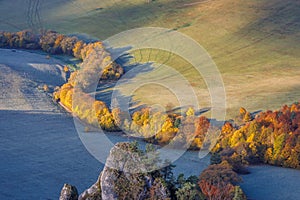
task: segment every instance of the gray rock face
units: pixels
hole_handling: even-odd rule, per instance
[[[144,158],[141,154],[141,152],[129,143],[125,142],[120,142],[115,145],[110,151],[110,153],[106,161],[105,168],[108,168],[123,172],[126,174],[148,173],[147,172],[143,158]]]
[[[160,179],[155,179],[147,170],[145,159],[145,155],[138,149],[130,143],[117,143],[111,150],[101,177],[102,199],[106,200],[117,199],[132,199],[136,200],[149,199],[165,199],[168,197],[168,193],[167,189],[163,185]]]
[[[61,191],[59,200],[77,200],[78,198],[78,192],[75,186],[70,185],[68,184],[64,184],[64,185]]]
[[[152,199],[167,199],[169,192],[162,182],[161,177],[154,177],[146,171],[146,167],[143,163],[142,158],[143,153],[129,143],[117,143],[111,150],[106,162],[106,165],[100,174],[96,183],[79,195],[78,200],[106,200],[129,199],[135,200]],[[65,194],[69,194],[68,192],[64,192],[65,185],[61,193]],[[66,200],[65,198],[60,200]]]
[[[111,171],[110,169],[105,167],[102,173],[101,180],[100,178],[100,182],[102,190],[102,191],[101,195],[103,200],[117,199],[117,195],[114,190],[114,185],[117,178],[115,174],[111,173]]]
[[[101,172],[97,180],[91,187],[87,189],[82,193],[80,195],[78,199],[79,200],[100,200],[102,199],[101,194],[101,178],[103,173]]]

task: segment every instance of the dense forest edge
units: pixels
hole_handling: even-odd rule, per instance
[[[80,70],[73,71],[65,65],[64,70],[70,74],[67,82],[53,91],[53,98],[62,104],[82,120],[87,123],[107,131],[118,131],[125,130],[129,133],[141,135],[148,142],[163,145],[169,144],[175,148],[183,147],[194,150],[201,149],[205,138],[210,131],[220,131],[221,133],[212,151],[211,164],[199,177],[190,178],[178,177],[176,181],[174,177],[169,178],[161,172],[159,174],[165,179],[170,199],[244,199],[246,198],[241,190],[237,185],[240,179],[237,173],[248,173],[246,166],[250,164],[257,164],[261,163],[291,168],[300,169],[300,130],[299,126],[300,120],[300,103],[296,102],[289,106],[285,105],[278,110],[261,112],[255,115],[245,109],[241,108],[235,121],[225,122],[222,128],[214,127],[210,129],[211,124],[209,119],[203,116],[196,116],[193,108],[189,108],[184,116],[174,113],[172,105],[166,105],[167,113],[154,112],[149,108],[144,108],[133,113],[129,116],[119,108],[109,109],[103,101],[97,100],[90,94],[99,85],[118,80],[125,72],[121,65],[112,60],[110,54],[100,41],[92,42],[86,42],[73,36],[68,36],[52,31],[45,31],[38,34],[26,30],[15,33],[7,32],[0,32],[0,48],[14,48],[36,50],[41,50],[51,55],[58,54],[72,56],[82,61],[79,66]],[[138,147],[125,147],[138,152]],[[88,80],[99,80],[97,83]],[[157,199],[155,196],[148,199]],[[118,195],[126,194],[122,192]],[[48,90],[45,85],[44,89]]]

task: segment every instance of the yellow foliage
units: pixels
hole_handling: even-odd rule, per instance
[[[60,46],[61,41],[64,39],[64,36],[60,34],[59,34],[56,39],[54,45],[56,47]]]
[[[53,96],[55,100],[58,100],[60,97],[60,91],[57,91],[53,93]]]
[[[156,135],[156,139],[158,139],[160,143],[167,143],[171,141],[179,130],[177,129],[179,128],[175,128],[171,120],[168,118],[163,124],[160,132]]]
[[[247,122],[251,121],[251,116],[250,112],[246,112],[246,113],[243,118],[244,123],[245,122]]]
[[[105,66],[108,70],[109,68],[112,69],[111,62],[112,64],[112,61],[111,56],[107,56],[102,60],[102,64],[104,68]]]
[[[74,89],[71,89],[67,91],[66,96],[64,101],[64,105],[70,109],[71,111],[72,109],[72,101]]]
[[[67,108],[71,109],[74,107],[73,111],[80,119],[84,120],[89,123],[94,124],[100,125],[106,130],[114,130],[116,129],[114,117],[107,107],[104,102],[99,101],[95,100],[89,95],[81,91],[74,91],[75,86],[77,83],[77,79],[78,71],[71,73],[68,83],[64,84],[61,88],[54,92],[54,98],[61,101]],[[104,49],[102,42],[97,42],[86,44],[83,41],[77,40],[72,50],[74,56],[78,58],[85,59],[91,54],[96,56],[96,58],[101,58],[102,60],[98,62],[98,65],[109,65],[103,72],[105,77],[111,79],[118,78],[123,74],[123,69],[118,65],[112,64],[112,59],[109,53],[107,53]],[[60,46],[62,41],[64,40],[64,36],[59,34],[56,38],[55,43],[56,46]],[[145,117],[138,123],[145,125],[149,123],[149,120],[147,116],[143,116]],[[65,65],[63,71],[68,72],[71,70]],[[93,59],[89,57],[90,60],[85,60],[87,64],[92,63]],[[119,124],[121,123],[120,114],[119,112],[119,118],[115,118]],[[76,96],[73,103],[73,96],[76,95]],[[118,113],[113,113],[116,115]],[[90,72],[93,74],[93,71]]]
[[[77,41],[74,46],[73,51],[73,55],[77,58],[83,58],[81,56],[81,52],[84,47],[84,43],[81,41]]]
[[[99,41],[92,43],[92,45],[94,48],[98,48],[103,49],[103,43]]]
[[[246,114],[247,110],[245,108],[241,107],[239,110],[240,115],[244,116]]]
[[[231,123],[227,122],[222,126],[222,133],[229,134],[233,132],[234,130],[234,129]]]
[[[249,148],[250,148],[254,156],[257,152],[257,148],[254,142],[253,142],[249,144]]]
[[[252,134],[247,138],[246,142],[252,143],[254,139],[255,135],[254,133],[250,133]]]
[[[64,84],[61,88],[61,89],[65,89],[68,90],[73,88],[73,86],[69,83]]]
[[[93,51],[96,51],[97,54],[99,54],[103,52],[103,46],[102,42],[94,42],[96,43],[91,43],[83,46],[81,52],[80,52],[82,60],[83,59],[84,59],[90,55]]]
[[[76,72],[72,72],[69,79],[68,78],[68,83],[73,87],[77,86],[76,85],[76,78],[78,74],[78,71],[74,71]]]
[[[272,165],[273,159],[273,149],[269,147],[270,148],[267,148],[264,158],[264,160],[266,160],[270,162],[271,162]]]
[[[202,147],[203,143],[203,141],[199,138],[194,138],[192,145],[193,146],[194,146],[200,149]]]
[[[186,115],[189,116],[194,116],[195,114],[195,112],[193,108],[191,107],[187,110]]]
[[[68,89],[61,89],[59,95],[60,93],[60,100],[64,105],[65,103],[65,99],[68,92]]]
[[[235,131],[230,139],[230,146],[233,147],[237,145],[238,143],[246,141],[245,140],[244,135],[240,130],[236,130],[238,131]]]

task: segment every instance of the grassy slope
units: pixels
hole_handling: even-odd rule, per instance
[[[169,28],[175,28],[196,40],[206,49],[213,58],[222,74],[227,93],[228,113],[228,118],[233,117],[241,105],[252,111],[263,109],[274,109],[285,103],[291,103],[300,99],[299,85],[300,63],[298,56],[300,52],[299,44],[300,16],[300,2],[295,0],[255,0],[251,1],[233,0],[217,0],[207,1],[189,6],[188,3],[199,2],[195,0],[191,1],[175,0],[160,0],[147,4],[146,1],[132,0],[118,1],[88,0],[42,1],[32,0],[29,7],[28,1],[16,0],[14,5],[8,0],[0,1],[1,24],[0,29],[14,30],[35,27],[51,28],[66,33],[85,33],[103,39],[127,29],[146,26],[157,26]],[[164,63],[177,69],[197,88],[200,105],[204,107],[209,105],[208,94],[204,83],[193,71],[185,61],[175,56],[170,57],[168,53],[148,50],[135,53],[137,61],[144,61],[153,60]],[[159,103],[163,106],[171,100],[173,94],[164,95],[166,91],[148,85],[146,91],[144,87],[135,92],[133,99],[152,104]],[[163,77],[168,72],[161,70],[154,70],[154,72],[144,75]],[[41,23],[34,9],[39,8]],[[20,11],[16,14],[10,10],[12,9]],[[158,98],[154,98],[156,94],[160,94]]]

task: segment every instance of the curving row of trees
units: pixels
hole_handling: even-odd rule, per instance
[[[78,87],[77,79],[76,77],[81,71],[77,71],[72,73],[68,83],[64,84],[61,88],[54,93],[54,98],[62,103],[70,110],[81,119],[90,124],[98,126],[107,131],[115,131],[122,130],[133,137],[140,137],[151,143],[154,143],[162,145],[168,145],[174,148],[181,148],[198,149],[202,148],[204,140],[210,126],[209,120],[203,116],[197,117],[193,114],[188,114],[194,109],[190,108],[185,117],[174,113],[164,113],[152,111],[150,108],[144,108],[135,112],[131,115],[123,111],[119,108],[115,108],[110,111],[103,101],[96,100],[82,90],[82,87]]]
[[[164,145],[168,144],[174,147],[181,147],[193,149],[198,149],[202,147],[210,126],[210,121],[204,117],[196,117],[192,108],[187,111],[185,117],[174,113],[165,113],[155,112],[148,108],[143,109],[135,112],[130,116],[118,108],[111,110],[101,101],[95,100],[89,93],[94,91],[98,85],[100,80],[115,80],[121,77],[124,72],[122,67],[113,61],[110,55],[100,41],[88,43],[73,36],[68,36],[52,31],[46,31],[39,34],[35,34],[28,30],[15,33],[5,32],[0,32],[0,47],[32,49],[39,49],[51,54],[61,54],[73,56],[82,60],[81,69],[72,73],[67,83],[62,86],[54,92],[54,98],[59,101],[83,120],[91,124],[99,126],[108,131],[115,131],[121,129],[126,131],[134,136],[145,138],[147,141]],[[245,123],[242,127],[227,121],[222,128],[220,140],[214,149],[214,159],[219,157],[219,163],[226,159],[233,167],[236,171],[241,170],[243,164],[261,163],[260,162],[294,168],[300,168],[300,130],[299,126],[300,116],[300,107],[299,103],[295,103],[290,106],[284,106],[278,111],[270,111],[262,112],[254,118],[246,109],[240,108],[240,119]]]
[[[96,100],[91,96],[83,91],[80,87],[76,87],[76,76],[78,71],[72,73],[67,83],[63,85],[53,93],[53,96],[56,101],[59,101],[66,107],[74,114],[87,123],[97,127],[100,126],[105,130],[110,131],[114,131],[119,129],[115,124],[114,118],[112,114],[104,102]]]
[[[117,131],[122,130],[133,137],[139,137],[144,139],[148,142],[163,145],[168,145],[174,148],[181,148],[198,149],[202,148],[204,140],[209,128],[210,124],[209,120],[203,116],[198,117],[188,114],[193,108],[188,109],[186,117],[173,113],[168,113],[154,112],[149,108],[144,108],[135,112],[131,116],[119,108],[115,108],[110,111],[103,101],[96,100],[89,95],[82,91],[82,88],[76,86],[76,77],[79,72],[77,71],[72,73],[68,83],[64,84],[60,89],[54,92],[54,98],[62,103],[71,111],[81,119],[90,124],[98,126],[107,131]]]
[[[41,50],[50,54],[60,54],[72,56],[81,60],[80,69],[72,73],[67,83],[56,89],[53,96],[55,100],[59,101],[82,120],[95,126],[101,126],[104,130],[111,131],[124,130],[133,136],[145,138],[147,141],[164,145],[168,144],[173,147],[181,147],[193,149],[198,149],[202,147],[204,139],[210,125],[209,120],[204,117],[198,117],[194,116],[194,111],[191,107],[186,113],[186,116],[182,116],[172,113],[166,113],[154,112],[148,108],[137,111],[130,116],[117,108],[110,111],[103,101],[96,100],[89,94],[95,91],[100,81],[115,80],[119,79],[124,72],[123,68],[112,60],[110,55],[100,41],[88,43],[81,40],[74,36],[69,36],[58,33],[54,31],[45,31],[39,34],[35,34],[29,30],[26,30],[15,33],[7,32],[0,32],[0,47],[11,48],[17,48],[37,50]]]

